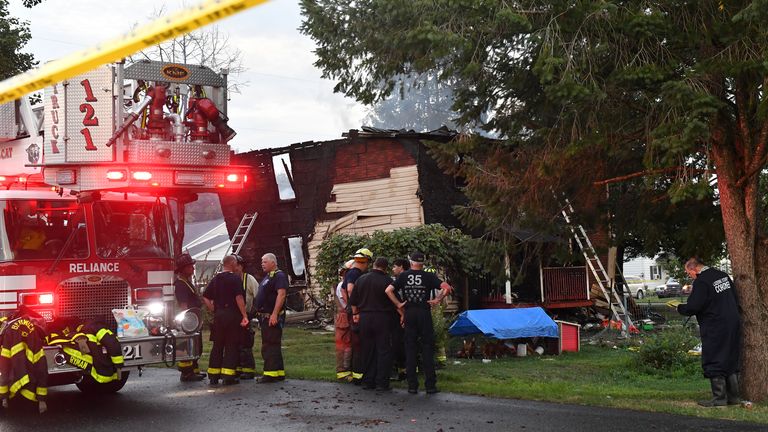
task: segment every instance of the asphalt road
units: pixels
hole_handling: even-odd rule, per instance
[[[50,390],[47,413],[38,416],[17,405],[0,415],[0,431],[74,431],[79,432],[104,431],[152,432],[175,431],[212,431],[216,432],[273,430],[282,431],[338,431],[374,429],[378,431],[548,431],[588,432],[611,431],[631,432],[668,431],[680,432],[737,431],[767,431],[767,426],[625,410],[467,396],[443,393],[410,395],[402,389],[388,393],[377,393],[346,384],[290,380],[276,384],[257,384],[249,380],[235,386],[211,388],[205,383],[179,383],[178,372],[168,369],[148,369],[142,377],[132,376],[121,393],[96,398],[85,396],[73,386],[55,387]]]

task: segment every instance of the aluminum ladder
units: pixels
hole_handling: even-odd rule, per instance
[[[609,306],[614,318],[618,320],[622,323],[622,335],[629,336],[629,330],[633,324],[622,299],[616,291],[611,285],[608,275],[591,242],[582,225],[573,222],[575,212],[569,200],[564,198],[565,205],[562,208],[561,212],[573,236],[581,250],[588,266],[596,280]]]
[[[245,213],[242,218],[228,246],[224,256],[232,254],[239,254],[253,226],[258,215],[255,211],[251,213]],[[217,266],[214,274],[220,273],[222,266],[221,261]]]

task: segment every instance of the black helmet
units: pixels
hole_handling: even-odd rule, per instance
[[[189,265],[194,265],[197,261],[193,259],[189,253],[184,253],[177,257],[177,258],[175,262],[176,270],[176,272]]]

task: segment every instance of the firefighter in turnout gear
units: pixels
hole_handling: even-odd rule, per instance
[[[341,381],[351,381],[352,377],[351,366],[352,355],[351,340],[351,332],[349,318],[346,311],[347,305],[347,298],[344,283],[346,273],[355,261],[350,260],[339,269],[339,274],[340,280],[335,288],[334,295],[336,306],[336,313],[334,319],[336,362],[336,378]]]
[[[258,292],[254,302],[254,307],[260,326],[262,342],[263,373],[258,382],[263,383],[268,383],[285,380],[285,372],[281,349],[282,331],[285,321],[285,300],[289,283],[286,273],[278,269],[276,257],[273,253],[267,253],[262,258],[261,265],[265,274],[259,286]]]
[[[362,248],[357,250],[351,258],[355,261],[352,266],[346,273],[343,283],[346,292],[347,310],[351,331],[350,335],[352,358],[352,382],[358,386],[362,383],[364,369],[359,331],[359,316],[353,315],[351,305],[348,300],[351,296],[358,278],[366,272],[373,258],[373,254],[368,248]]]
[[[196,262],[187,252],[179,256],[176,260],[176,279],[174,283],[175,295],[180,311],[189,309],[202,307],[202,302],[192,282],[192,276],[194,275]],[[200,373],[197,360],[178,361],[178,368],[181,373],[180,380],[184,382],[200,381],[204,379],[205,375]],[[202,346],[202,340],[200,340],[200,346]]]
[[[19,394],[29,401],[37,402],[39,413],[45,412],[47,408],[45,400],[47,396],[47,364],[43,349],[45,330],[42,326],[43,319],[23,306],[10,318],[4,317],[0,318],[0,399],[3,407],[8,407],[9,400]]]
[[[387,287],[386,292],[390,300],[399,309],[405,328],[406,371],[408,384],[408,393],[417,394],[419,385],[416,369],[419,341],[421,345],[421,357],[425,379],[424,384],[428,394],[437,393],[434,357],[434,345],[435,339],[431,311],[431,307],[440,303],[444,297],[450,293],[452,289],[447,283],[440,281],[434,273],[424,271],[425,255],[419,252],[414,252],[409,257],[411,269],[400,274],[394,283]],[[430,294],[439,288],[440,292],[436,298],[430,300]],[[398,300],[398,295],[405,301]]]
[[[253,348],[255,340],[255,330],[249,325],[244,328],[241,343],[239,359],[239,365],[236,369],[240,379],[254,379],[256,371],[253,353]],[[246,312],[247,310],[249,319],[253,319],[252,309],[258,283],[254,277],[244,271],[245,259],[241,256],[235,254],[236,264],[235,272],[242,280],[242,287],[245,294]]]
[[[241,327],[246,327],[249,322],[245,309],[245,303],[241,279],[233,272],[236,266],[236,258],[230,254],[224,258],[222,263],[223,271],[215,276],[208,284],[203,295],[203,300],[208,308],[213,311],[214,317],[211,332],[211,338],[213,345],[210,355],[208,372],[210,385],[218,385],[219,379],[223,378],[223,385],[235,384],[239,382],[236,375],[242,332]]]

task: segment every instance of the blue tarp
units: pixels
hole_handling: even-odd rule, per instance
[[[497,309],[469,310],[461,313],[449,329],[450,335],[457,336],[481,333],[486,337],[490,337],[498,339],[507,339],[533,337],[558,337],[558,328],[556,323],[539,307],[531,308]]]

